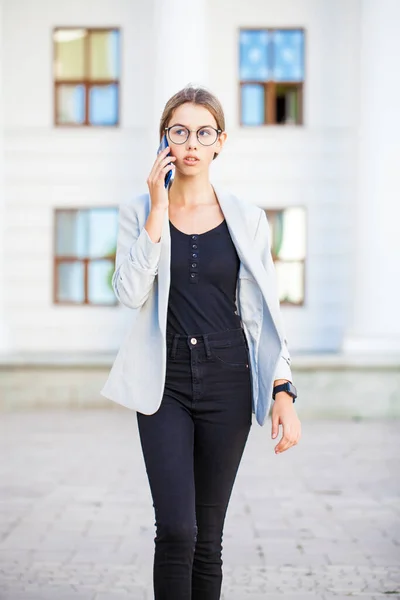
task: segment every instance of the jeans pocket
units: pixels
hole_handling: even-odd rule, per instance
[[[214,359],[225,366],[234,369],[242,369],[247,370],[249,367],[249,357],[247,348],[244,342],[239,344],[228,346],[220,346],[216,345],[212,347],[211,351]]]

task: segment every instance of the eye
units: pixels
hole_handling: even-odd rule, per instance
[[[188,135],[187,129],[186,128],[182,126],[176,125],[177,126],[173,126],[170,130],[170,135],[174,136],[178,138],[180,137],[184,137]]]
[[[213,131],[209,128],[199,129],[199,135],[202,137],[207,137],[213,134]]]

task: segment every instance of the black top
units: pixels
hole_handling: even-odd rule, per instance
[[[235,303],[236,285],[240,261],[233,243],[225,220],[214,228],[201,234],[186,234],[177,229],[170,221],[171,247],[171,277],[169,301],[167,317],[167,332],[187,335],[213,332],[242,327]]]

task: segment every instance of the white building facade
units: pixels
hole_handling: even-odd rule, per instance
[[[146,182],[158,145],[158,124],[165,101],[188,82],[204,84],[219,97],[225,111],[228,140],[220,157],[211,168],[211,180],[269,211],[301,206],[306,216],[304,302],[282,305],[296,381],[310,407],[318,407],[331,392],[330,404],[343,385],[353,395],[361,388],[375,394],[385,381],[391,388],[378,409],[364,410],[361,394],[346,413],[346,400],[340,402],[345,414],[400,414],[400,321],[396,312],[400,288],[400,125],[395,113],[400,84],[396,76],[399,53],[396,38],[400,14],[399,0],[235,0],[227,4],[224,0],[155,0],[148,2],[125,0],[70,0],[0,0],[0,347],[8,408],[17,403],[21,387],[10,374],[10,364],[36,364],[42,355],[48,368],[58,368],[66,356],[69,369],[90,363],[92,369],[99,366],[94,382],[80,400],[93,401],[129,321],[129,311],[120,306],[71,305],[54,302],[55,210],[118,206],[124,200],[147,190]],[[53,30],[58,27],[119,28],[121,54],[119,127],[57,127],[54,122]],[[304,74],[301,124],[243,126],[240,121],[239,31],[243,29],[301,29],[304,33]]]

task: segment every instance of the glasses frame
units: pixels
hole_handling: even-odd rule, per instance
[[[207,146],[211,146],[217,142],[218,140],[219,134],[223,132],[222,131],[221,129],[217,129],[211,126],[203,126],[196,130],[191,130],[187,128],[188,127],[181,125],[177,124],[172,126],[163,128],[167,133],[168,138],[171,142],[172,143],[176,145],[181,145],[185,143],[189,138],[191,132],[196,132],[196,137],[199,143],[207,147]],[[202,129],[206,128],[207,127],[213,129],[217,134],[217,139],[216,137],[215,141],[210,144],[205,144],[199,139],[198,132]],[[188,134],[185,140],[179,143],[175,142],[171,139],[169,134],[169,130],[178,126],[187,130]]]

